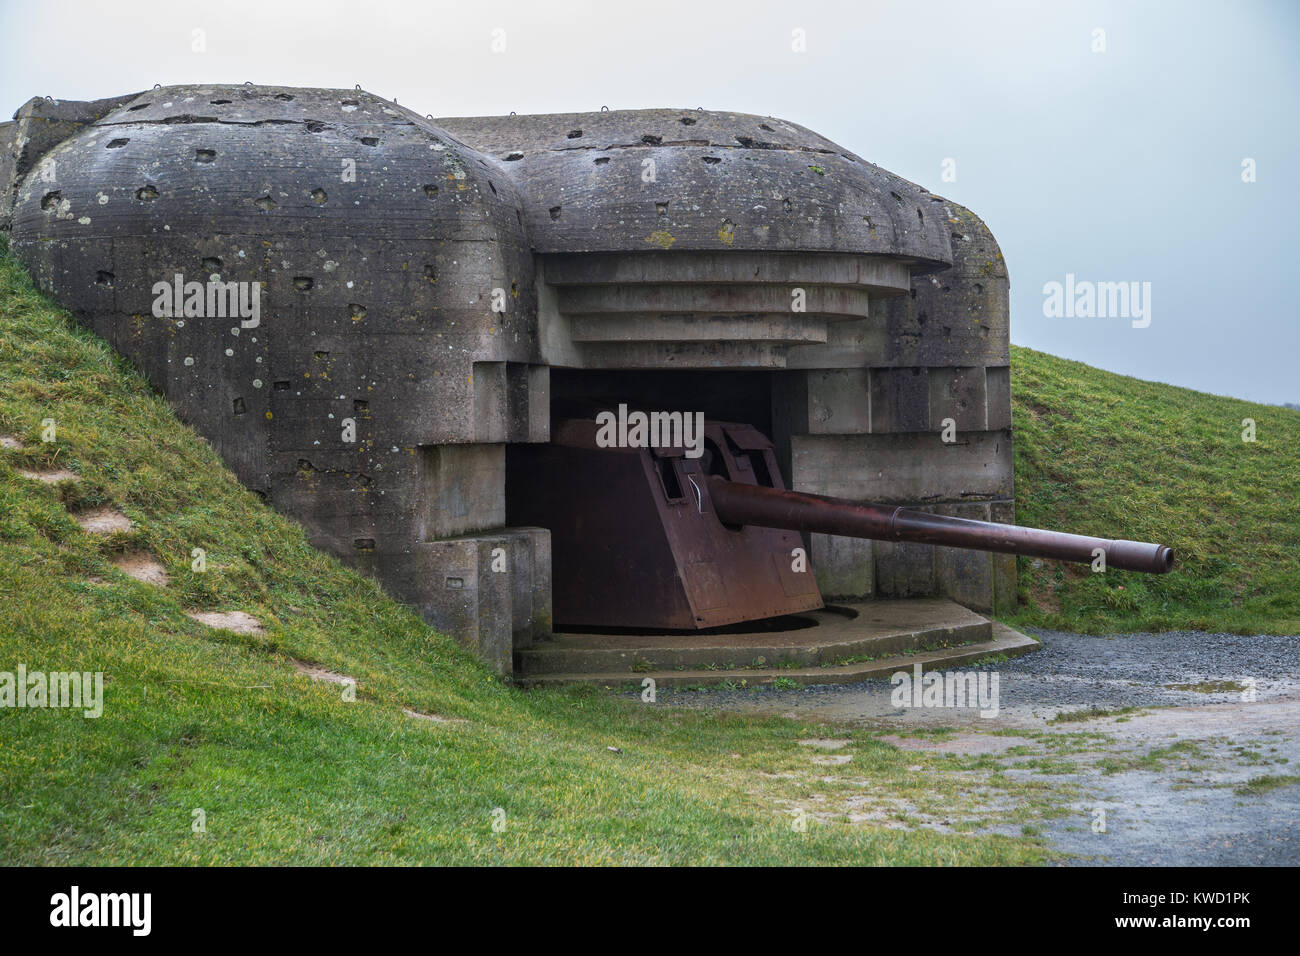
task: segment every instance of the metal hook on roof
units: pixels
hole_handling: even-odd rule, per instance
[[[162,85],[159,83],[155,83],[153,87],[154,91],[162,88]]]
[[[517,115],[516,111],[510,111],[510,115],[512,116]]]
[[[244,81],[243,85],[247,86],[251,86],[254,85],[252,81]]]
[[[601,112],[607,112],[609,111],[609,107],[607,106],[602,106],[601,108]]]
[[[359,83],[355,85],[355,90],[360,91],[361,91],[362,87]]]

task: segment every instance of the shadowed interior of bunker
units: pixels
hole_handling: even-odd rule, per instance
[[[552,444],[508,446],[506,476],[507,525],[541,525],[551,532],[554,626],[564,629],[654,633],[734,625],[737,621],[767,618],[820,606],[809,576],[793,588],[797,601],[743,601],[745,590],[781,587],[782,578],[767,561],[805,545],[797,535],[731,526],[710,529],[698,518],[703,476],[724,471],[724,454],[740,453],[733,440],[716,431],[712,423],[749,423],[770,434],[771,372],[762,371],[592,371],[551,369]],[[617,454],[574,434],[574,427],[621,407],[665,419],[664,435],[648,434],[645,439],[660,445],[641,455]],[[755,459],[759,475],[780,471],[774,455],[756,449],[745,457]],[[690,415],[710,424],[703,434],[694,435]],[[689,527],[695,531],[673,547],[674,530]],[[782,622],[783,627],[812,626],[809,619]]]

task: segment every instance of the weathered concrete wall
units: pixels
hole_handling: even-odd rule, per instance
[[[20,179],[12,220],[12,248],[44,288],[137,364],[189,422],[207,436],[243,482],[305,525],[314,543],[371,573],[507,671],[511,634],[528,628],[512,619],[509,572],[476,575],[474,556],[504,545],[504,442],[547,440],[546,368],[538,363],[532,253],[520,224],[521,202],[508,175],[415,114],[364,92],[194,85],[161,89],[125,99],[91,123],[72,126],[57,144],[43,143],[42,161],[57,172]],[[260,321],[251,329],[237,317],[155,315],[155,285],[178,274],[186,280],[260,283]],[[490,614],[465,615],[465,602],[495,608]],[[526,567],[515,572],[544,581],[547,572]],[[532,616],[531,602],[514,610]]]
[[[658,109],[631,111],[438,119],[438,124],[470,146],[507,164],[526,201],[526,221],[537,253],[594,253],[698,250],[702,251],[825,252],[908,257],[922,268],[940,268],[952,262],[948,229],[928,216],[929,196],[924,190],[796,124],[779,119],[737,113]]]
[[[0,123],[0,228],[8,228],[18,185],[22,178],[33,172],[43,181],[52,183],[57,177],[57,163],[43,162],[48,153],[61,142],[129,100],[130,95],[87,102],[34,97],[17,110],[11,123]]]
[[[812,367],[780,376],[773,400],[779,440],[796,490],[914,507],[952,516],[1014,523],[1013,461],[1010,406],[1008,278],[1003,257],[988,229],[969,210],[936,197],[933,206],[953,231],[953,268],[913,278],[909,294],[877,300],[883,321],[836,325],[841,337],[833,344],[792,348],[788,363]],[[846,598],[910,596],[939,593],[981,610],[1010,608],[1015,602],[1015,557],[916,544],[848,542],[814,534],[810,547],[819,581],[826,595]]]
[[[1006,272],[994,241],[976,216],[790,122],[742,114],[668,110],[430,120],[365,92],[244,86],[177,86],[90,104],[32,100],[0,132],[0,222],[11,226],[13,248],[43,288],[136,363],[248,484],[306,527],[314,543],[369,573],[505,672],[515,649],[550,630],[550,545],[544,530],[505,527],[506,444],[549,440],[550,368],[595,375],[685,370],[766,376],[772,430],[792,487],[1009,521],[1012,502]],[[943,593],[984,609],[1014,594],[1014,560],[924,547],[813,539],[817,578],[830,597]],[[203,314],[158,315],[155,286],[180,274],[188,281],[261,284],[257,324]],[[943,441],[943,420],[953,419],[955,441]]]

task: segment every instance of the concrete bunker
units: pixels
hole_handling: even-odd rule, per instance
[[[127,356],[217,450],[243,483],[305,527],[313,543],[368,574],[505,674],[526,675],[529,650],[554,637],[552,543],[549,529],[512,518],[514,491],[532,482],[539,448],[556,444],[554,429],[603,401],[703,414],[712,423],[746,424],[770,442],[774,474],[784,488],[997,523],[1014,521],[1006,269],[994,238],[975,215],[795,124],[765,116],[691,110],[654,110],[433,120],[363,91],[193,84],[86,103],[32,99],[0,128],[0,213],[15,253],[52,297]],[[819,593],[840,602],[939,597],[985,612],[1015,601],[1015,557],[914,542],[861,540],[810,532],[801,537]],[[156,307],[153,288],[179,279],[257,294],[258,322]]]

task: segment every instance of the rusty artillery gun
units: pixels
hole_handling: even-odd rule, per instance
[[[1168,573],[1174,564],[1174,552],[1165,545],[1095,537],[938,515],[904,507],[874,505],[785,490],[772,442],[752,425],[714,422],[703,426],[703,453],[692,459],[684,447],[601,447],[595,420],[569,419],[557,423],[549,446],[511,446],[531,480],[507,490],[508,521],[550,528],[554,563],[553,598],[556,625],[575,628],[691,631],[795,614],[825,606],[803,551],[803,532],[965,548],[1088,563],[1103,555],[1106,567],[1154,573]]]

